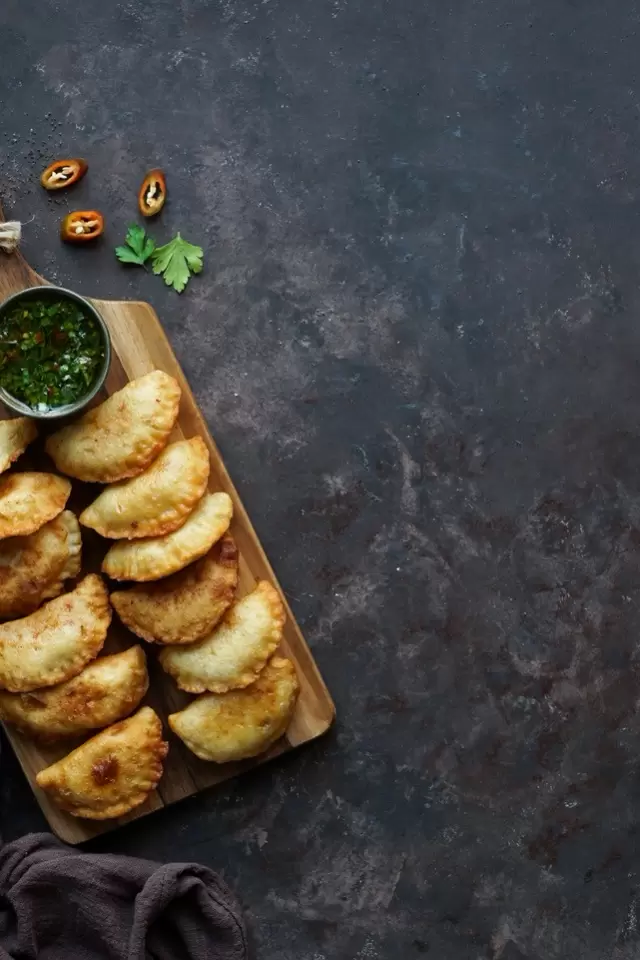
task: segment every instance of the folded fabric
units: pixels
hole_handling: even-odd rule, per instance
[[[248,960],[248,945],[240,907],[230,891],[213,872],[202,866],[191,864],[160,864],[122,856],[89,854],[69,848],[48,834],[33,834],[0,848],[0,960],[191,960]]]

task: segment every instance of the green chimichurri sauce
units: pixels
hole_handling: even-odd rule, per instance
[[[86,395],[93,384],[103,364],[105,351],[101,330],[95,319],[86,313],[79,304],[66,300],[51,301],[44,299],[26,302],[11,309],[0,320],[0,386],[17,399],[39,411],[72,403]]]

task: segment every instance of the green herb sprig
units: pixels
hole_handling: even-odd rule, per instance
[[[183,239],[179,231],[173,239],[163,246],[157,247],[155,242],[142,227],[132,224],[128,229],[124,246],[116,247],[115,252],[118,259],[124,263],[145,266],[149,260],[155,275],[161,275],[166,285],[172,287],[177,293],[182,293],[192,276],[202,272],[204,255],[202,248]]]
[[[146,232],[143,228],[135,224],[131,224],[128,228],[125,240],[125,245],[116,247],[115,252],[117,257],[121,262],[140,265],[144,266],[156,248],[155,242]]]

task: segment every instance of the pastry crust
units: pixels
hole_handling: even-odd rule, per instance
[[[48,602],[33,614],[0,626],[0,688],[13,692],[26,692],[61,683],[77,675],[99,652],[103,646],[111,619],[111,610],[105,585],[99,576],[90,574],[72,591]]]
[[[228,529],[232,518],[233,504],[227,493],[219,492],[204,496],[180,528],[168,535],[139,540],[117,542],[107,552],[102,565],[102,571],[113,579],[145,582],[157,580],[177,572],[207,553]]]
[[[33,533],[63,511],[71,491],[71,483],[64,478],[49,473],[39,472],[22,472],[0,477],[0,538],[15,536],[26,536]]]
[[[255,757],[266,750],[284,734],[291,720],[299,692],[299,683],[293,664],[286,658],[274,657],[268,663],[256,681],[246,688],[221,694],[206,694],[196,699],[182,711],[169,716],[168,721],[172,730],[196,756],[203,760],[222,763]]]
[[[182,525],[206,489],[209,473],[209,451],[200,436],[170,444],[144,472],[133,478],[107,487],[80,516],[80,523],[95,530],[104,537],[133,539],[160,536],[171,532]]]
[[[82,542],[78,521],[71,511],[65,510],[30,536],[0,539],[0,622],[25,616],[35,611],[43,601],[57,597],[64,590],[64,580],[78,576],[80,571]]]
[[[111,483],[135,476],[147,468],[165,446],[178,415],[181,393],[180,387],[174,378],[159,369],[133,380],[98,406],[88,411],[76,422],[59,430],[46,440],[46,450],[60,471],[77,479],[89,482]]]
[[[284,607],[278,593],[270,583],[261,580],[252,592],[235,604],[228,612],[220,625],[204,640],[186,647],[167,647],[160,652],[159,659],[163,669],[173,677],[181,689],[191,693],[215,692],[220,693],[245,687],[254,682],[281,641],[285,619]]]
[[[104,820],[122,816],[142,804],[156,787],[163,773],[163,763],[168,751],[168,744],[162,740],[162,724],[156,713],[150,707],[143,707],[133,716],[115,724],[93,737],[61,760],[38,773],[36,782],[60,808],[77,817],[96,820]]]
[[[36,424],[32,419],[25,417],[20,417],[8,420],[0,420],[0,473],[6,471],[17,458],[24,452],[26,448],[38,435]]]
[[[137,586],[125,591],[111,592],[110,600],[122,622],[135,634],[150,643],[171,644],[188,644],[201,640],[211,632],[233,602],[238,579],[238,551],[232,537],[227,534],[200,560],[170,577],[146,586]]]
[[[138,705],[147,692],[149,683],[145,654],[140,646],[136,645],[123,652],[100,658],[92,662],[77,676],[57,686],[20,694],[0,692],[0,718],[29,735],[44,741],[50,741],[105,727],[129,715]]]

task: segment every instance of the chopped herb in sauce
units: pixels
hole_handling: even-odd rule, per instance
[[[101,330],[95,319],[86,313],[79,304],[68,300],[54,301],[44,299],[24,302],[10,309],[4,316],[0,316],[0,386],[17,399],[39,411],[72,403],[86,395],[95,381],[104,361],[105,351]]]

